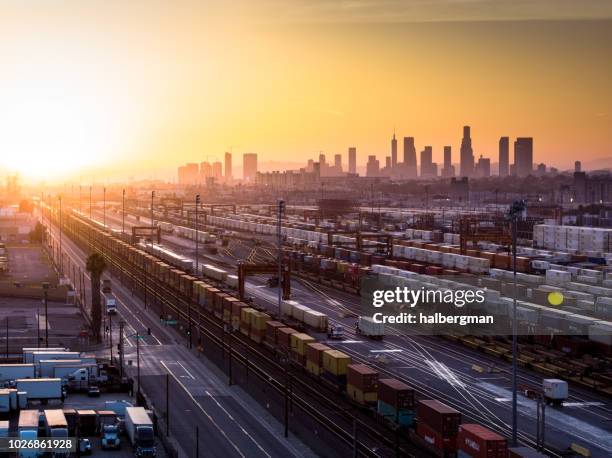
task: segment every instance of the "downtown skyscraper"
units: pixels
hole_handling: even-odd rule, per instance
[[[474,158],[471,139],[470,132],[470,126],[464,126],[463,131],[463,136],[461,144],[460,153],[460,176],[468,177],[473,176],[474,172]]]
[[[509,137],[501,137],[499,141],[499,169],[498,176],[508,176],[510,171],[509,162]]]

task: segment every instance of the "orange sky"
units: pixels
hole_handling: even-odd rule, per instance
[[[475,154],[496,157],[498,136],[534,136],[535,160],[567,168],[576,157],[586,161],[612,157],[611,101],[612,7],[604,1],[592,0],[581,2],[540,0],[504,2],[438,0],[419,2],[358,0],[332,3],[319,0],[209,2],[185,1],[78,1],[26,3],[9,0],[0,17],[0,171],[18,171],[27,177],[58,179],[82,176],[83,181],[123,178],[130,176],[172,176],[181,162],[219,159],[231,145],[239,168],[242,152],[258,152],[261,161],[304,162],[318,152],[346,154],[347,146],[357,146],[361,164],[368,154],[388,155],[391,134],[415,136],[419,151],[425,144],[434,146],[434,160],[440,160],[443,145],[451,144],[457,161],[462,124],[471,124]]]

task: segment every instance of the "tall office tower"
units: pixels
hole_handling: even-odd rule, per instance
[[[490,175],[490,160],[489,158],[485,158],[481,155],[479,159],[477,165],[476,163],[475,175],[479,177],[489,177]]]
[[[336,154],[334,157],[334,166],[337,170],[337,172],[342,172],[342,155],[340,154]]]
[[[319,156],[319,163],[322,169],[323,168],[324,168],[326,164],[326,159],[325,154],[322,154],[322,152]]]
[[[403,143],[403,147],[404,161],[405,166],[414,167],[416,170],[417,164],[416,151],[414,141],[414,137],[404,137]]]
[[[498,175],[501,176],[508,176],[510,171],[509,168],[509,137],[500,137],[499,144],[499,165],[498,163],[499,168]]]
[[[437,165],[432,162],[432,146],[425,146],[424,150],[420,152],[421,164],[421,170],[420,177],[433,177],[437,176]]]
[[[206,179],[207,178],[212,176],[212,168],[210,163],[208,162],[202,162],[200,165],[200,169],[199,173],[200,175],[201,183],[205,183]]]
[[[232,155],[230,152],[226,152],[224,157],[225,167],[225,180],[227,183],[231,182],[232,178]]]
[[[245,182],[254,183],[256,178],[258,166],[257,162],[258,160],[256,153],[244,153],[243,156],[243,179]]]
[[[394,131],[393,137],[391,141],[391,167],[395,167],[396,166],[398,162],[397,157],[397,151],[398,153],[397,146],[397,140]]]
[[[219,161],[217,161],[212,164],[212,177],[214,178],[215,182],[219,182],[223,174],[223,169],[222,171],[223,164]]]
[[[444,163],[443,168],[441,173],[442,177],[449,178],[454,176],[454,168],[452,162],[451,146],[444,146]]]
[[[575,172],[581,172],[581,161],[575,161],[575,165],[574,163],[575,168]]]
[[[356,147],[349,147],[348,152],[349,157],[348,162],[349,173],[354,174],[358,173],[357,172],[356,167],[357,160],[356,162],[356,157],[357,151]]]
[[[514,143],[514,156],[515,174],[519,177],[524,177],[530,175],[533,171],[533,138],[529,137],[518,137]]]
[[[474,172],[474,158],[471,139],[470,134],[470,126],[464,126],[463,131],[463,136],[461,144],[460,155],[460,175],[468,177],[472,176]]]
[[[314,161],[313,159],[309,159],[307,163],[307,168],[305,169],[309,172],[312,172],[314,169]]]
[[[379,176],[380,170],[380,168],[379,161],[377,160],[375,155],[369,155],[368,160],[366,164],[366,176],[371,177],[375,177]]]
[[[392,166],[392,160],[391,156],[386,156],[385,161],[385,168],[387,169],[387,173],[388,171],[389,173]]]

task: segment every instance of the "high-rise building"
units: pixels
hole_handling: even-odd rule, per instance
[[[356,157],[357,151],[356,147],[349,147],[348,152],[349,157],[348,162],[349,173],[354,174],[358,173],[357,172],[357,168],[356,163],[357,165]]]
[[[199,173],[200,175],[200,179],[202,183],[205,183],[205,179],[212,176],[212,168],[210,163],[205,161],[205,162],[200,163]]]
[[[227,183],[231,182],[232,178],[232,155],[230,152],[226,152],[224,157],[225,167],[225,179]]]
[[[529,137],[518,137],[514,143],[514,154],[515,174],[519,177],[524,177],[530,175],[533,171],[533,138]]]
[[[320,155],[319,153],[319,163],[322,169],[323,168],[326,166],[326,158],[325,154],[321,153]]]
[[[420,152],[421,160],[421,177],[433,177],[437,176],[437,164],[432,161],[432,146],[425,146],[424,150]]]
[[[454,166],[452,164],[452,155],[451,150],[452,152],[451,146],[444,146],[444,165],[441,173],[442,177],[449,178],[454,176],[455,174]]]
[[[222,171],[222,163],[219,161],[217,161],[212,164],[212,177],[214,178],[215,182],[219,182],[220,181],[223,174]]]
[[[461,144],[460,153],[460,175],[462,176],[469,177],[473,175],[474,171],[474,158],[471,139],[470,132],[470,126],[463,126],[463,136]]]
[[[398,149],[397,148],[397,140],[394,132],[391,142],[391,167],[395,167],[398,163],[397,156]]]
[[[489,158],[485,158],[481,155],[479,159],[477,165],[476,163],[475,175],[479,177],[489,177],[490,175],[490,160]]]
[[[544,176],[546,173],[546,166],[544,163],[540,163],[536,168],[536,174],[539,176]]]
[[[414,141],[414,137],[404,137],[403,142],[403,148],[404,162],[405,166],[412,167],[416,169],[417,165],[416,151]]]
[[[500,137],[499,144],[499,167],[498,176],[509,176],[509,137]]]
[[[337,172],[341,172],[342,170],[342,155],[340,154],[335,154],[334,159],[334,166],[337,170]]]
[[[392,166],[392,160],[391,156],[386,156],[385,161],[385,167],[387,170],[387,172],[389,172]]]
[[[380,165],[378,160],[377,160],[375,155],[369,155],[368,160],[366,164],[366,176],[371,177],[375,177],[379,176],[380,172]]]
[[[575,172],[581,172],[581,161],[575,161],[574,168],[575,166]]]
[[[185,185],[195,185],[198,183],[199,173],[199,168],[197,163],[188,163],[183,166],[178,168],[178,183]]]
[[[257,153],[244,153],[243,156],[243,179],[245,182],[254,183],[257,175],[258,163]]]

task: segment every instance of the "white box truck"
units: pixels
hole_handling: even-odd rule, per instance
[[[20,379],[16,380],[16,386],[18,391],[28,392],[27,393],[28,400],[35,399],[60,399],[62,396],[62,386],[61,379],[57,378],[40,378],[38,379]]]
[[[125,429],[127,434],[134,449],[134,452],[137,457],[156,457],[155,439],[152,421],[146,411],[143,407],[127,407],[125,410]]]
[[[35,378],[35,368],[34,364],[0,364],[0,382],[12,381],[14,380],[26,378]]]
[[[78,359],[80,358],[80,352],[50,352],[40,351],[38,352],[33,352],[32,355],[33,360],[31,361],[35,364],[39,364],[41,360],[55,360]]]
[[[568,399],[568,384],[566,381],[558,379],[543,379],[543,385],[544,397],[547,404],[552,404],[556,406],[562,406],[564,400]]]
[[[379,340],[383,338],[385,333],[385,327],[383,323],[378,323],[370,317],[360,316],[357,325],[356,330],[358,334],[364,335],[373,339]]]
[[[66,352],[70,350],[62,347],[54,347],[50,348],[40,347],[27,347],[22,349],[23,357],[23,363],[33,363],[33,352]]]
[[[39,377],[53,377],[55,367],[66,366],[78,366],[82,363],[80,359],[62,359],[60,360],[52,359],[50,360],[41,360],[38,365],[38,373]]]
[[[40,414],[39,414],[38,410],[21,410],[19,415],[18,428],[18,436],[20,440],[26,440],[30,441],[38,439],[38,431]],[[40,451],[36,449],[21,448],[19,454],[19,458],[36,458],[41,455]]]
[[[46,434],[49,437],[55,439],[66,439],[69,437],[68,424],[62,409],[48,409],[44,411]],[[52,453],[52,457],[66,457],[70,454],[68,450],[54,449]]]

